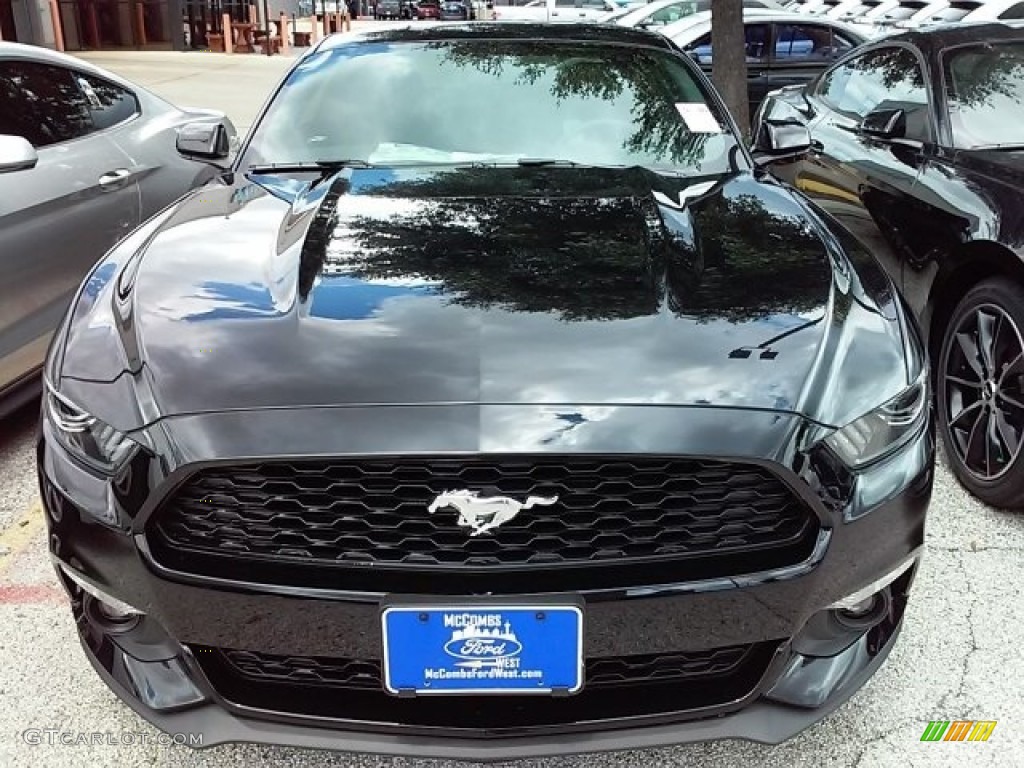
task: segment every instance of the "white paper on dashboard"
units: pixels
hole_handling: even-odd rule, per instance
[[[708,107],[705,103],[676,103],[676,108],[691,132],[698,133],[722,133],[722,128]]]

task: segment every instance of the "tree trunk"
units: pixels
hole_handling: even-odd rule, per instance
[[[749,113],[745,37],[743,22],[743,0],[712,0],[712,80],[719,91],[745,138],[749,136],[750,117]]]

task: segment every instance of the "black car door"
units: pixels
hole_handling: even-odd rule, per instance
[[[935,128],[921,60],[911,48],[896,44],[877,47],[853,57],[827,71],[817,83],[807,89],[806,97],[814,117],[811,124],[812,151],[797,167],[793,182],[836,218],[878,258],[898,286],[902,283],[902,264],[908,258],[918,258],[924,240],[913,233],[929,226],[929,207],[916,198],[916,186],[926,157],[934,148]],[[871,111],[888,108],[902,108],[906,115],[906,136],[897,140],[877,138],[862,131],[861,122]]]

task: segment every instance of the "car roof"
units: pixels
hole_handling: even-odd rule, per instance
[[[1024,41],[1024,29],[1014,25],[991,21],[967,22],[962,21],[946,24],[937,24],[896,32],[883,38],[885,42],[901,41],[917,47],[926,58],[944,49],[970,43],[1017,41]]]
[[[0,59],[14,59],[27,60],[39,63],[67,67],[94,74],[116,84],[134,91],[146,90],[140,86],[121,77],[116,74],[76,57],[60,52],[38,46],[9,42],[0,40]]]
[[[855,28],[851,29],[850,25],[836,19],[822,16],[815,16],[787,11],[779,11],[768,9],[746,9],[743,16],[745,22],[754,21],[764,23],[785,22],[807,25],[825,25],[848,33],[861,39],[865,36]],[[660,34],[670,37],[684,33],[700,31],[703,35],[711,25],[711,12],[705,12],[688,16],[670,24],[657,28]]]
[[[674,51],[672,44],[660,35],[643,30],[612,24],[590,23],[574,23],[568,24],[510,20],[494,22],[461,22],[433,24],[429,26],[412,23],[402,23],[372,30],[347,32],[328,36],[313,50],[325,50],[354,43],[371,42],[425,42],[475,40],[510,40],[586,42],[653,47]]]
[[[63,66],[73,66],[85,69],[96,69],[82,60],[69,55],[38,46],[9,42],[0,40],[0,57],[26,59],[46,63],[57,64]]]

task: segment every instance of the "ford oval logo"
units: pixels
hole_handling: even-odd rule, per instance
[[[464,638],[453,638],[446,643],[444,649],[447,654],[456,658],[470,660],[503,659],[514,657],[522,651],[522,644],[514,638],[482,637],[466,637]]]

